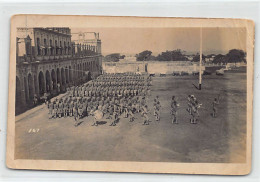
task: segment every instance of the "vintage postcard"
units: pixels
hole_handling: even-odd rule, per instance
[[[254,24],[251,20],[239,19],[168,18],[144,17],[73,16],[37,15],[14,15],[11,20],[9,96],[8,125],[6,159],[7,167],[17,169],[91,171],[159,173],[242,175],[250,174],[251,164],[253,86]]]

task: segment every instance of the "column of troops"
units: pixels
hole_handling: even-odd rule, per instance
[[[59,99],[57,98],[53,101],[48,101],[49,118],[74,117],[76,123],[81,118],[90,116],[94,115],[97,120],[107,115],[107,119],[113,119],[111,126],[115,126],[118,120],[118,116],[122,115],[126,118],[128,117],[130,122],[134,121],[134,113],[141,113],[144,118],[146,118],[147,112],[147,106],[146,101],[147,95],[150,95],[151,77],[148,75],[137,74],[131,73],[124,73],[120,74],[118,73],[116,74],[104,74],[100,76],[96,79],[88,82],[80,86],[75,87],[71,87],[67,89],[67,93],[65,97]],[[96,121],[92,125],[97,125]]]

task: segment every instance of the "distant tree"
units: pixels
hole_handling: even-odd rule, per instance
[[[149,57],[149,60],[154,61],[158,60],[157,59],[157,57],[152,55]]]
[[[125,55],[120,55],[120,59],[124,59],[125,57]]]
[[[205,56],[207,58],[212,58],[212,57],[217,55],[214,54],[210,54]]]
[[[184,55],[184,51],[183,51],[179,49],[175,49],[177,50],[163,52],[157,56],[157,60],[160,61],[186,61],[188,60],[186,56]]]
[[[136,60],[139,61],[144,61],[149,59],[152,53],[151,51],[147,50],[144,51],[138,54],[136,54]]]
[[[246,62],[246,54],[243,50],[233,49],[231,50],[230,50],[226,56],[226,61],[229,63]]]
[[[120,54],[118,53],[112,53],[114,54],[110,54],[104,57],[104,61],[107,62],[118,62],[120,58]]]
[[[200,60],[200,54],[198,53],[193,57],[192,62],[199,62]],[[204,62],[206,57],[203,53],[202,56],[202,62]]]
[[[219,54],[215,56],[212,62],[212,63],[216,63],[214,64],[219,63],[226,63],[226,55]]]
[[[242,62],[246,62],[245,56],[246,58],[246,53],[244,51],[236,49],[233,49],[231,50],[225,55],[219,54],[214,57],[213,63],[233,63]]]

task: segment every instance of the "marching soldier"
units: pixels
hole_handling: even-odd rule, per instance
[[[59,111],[58,109],[59,114],[58,112],[58,117],[61,118],[63,114],[63,109],[64,107],[63,102],[61,99],[58,105]]]
[[[189,113],[190,115],[191,113],[192,107],[192,103],[191,99],[192,101],[192,96],[190,95],[189,94],[187,99],[188,101],[188,106],[187,110]]]
[[[74,105],[72,100],[69,104],[69,116],[72,117],[73,115],[73,109]]]
[[[134,117],[133,111],[130,107],[129,112],[129,117],[130,115],[129,120],[131,122],[133,122],[135,118]]]
[[[142,113],[144,120],[144,121],[143,125],[149,125],[149,121],[148,112],[147,106],[146,104],[143,108],[143,112]]]
[[[63,110],[64,116],[65,117],[69,116],[68,115],[69,110],[69,106],[67,102],[66,103],[65,101]]]
[[[52,119],[53,117],[54,104],[51,102],[49,106],[49,119]]]
[[[73,114],[75,122],[77,122],[79,118],[78,115],[78,110],[76,106],[74,104],[73,110]]]
[[[178,124],[177,117],[177,109],[179,106],[179,105],[175,99],[175,95],[174,97],[173,95],[171,103],[171,108],[172,120],[172,124]]]
[[[118,114],[115,110],[113,113],[114,118],[113,116],[114,119],[110,125],[111,126],[116,126],[116,124],[118,120]]]

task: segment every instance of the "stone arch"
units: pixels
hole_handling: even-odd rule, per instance
[[[91,73],[92,72],[88,71],[87,76],[87,81],[90,81],[92,78]]]
[[[29,100],[32,101],[34,96],[34,85],[33,78],[30,72],[28,75],[28,88],[29,88],[28,92],[29,90],[28,94]]]
[[[35,88],[34,92],[38,97],[39,92],[38,85],[38,81],[37,76],[38,75],[34,74],[34,88]]]
[[[83,66],[81,62],[80,64],[80,75],[82,78],[83,74]]]
[[[76,65],[74,63],[73,68],[73,78],[75,82],[76,76]]]
[[[26,77],[24,77],[24,86],[25,98],[27,105],[29,103],[29,99],[28,90],[28,83]]]
[[[15,103],[15,113],[16,115],[20,113],[23,108],[22,95],[22,89],[20,80],[16,75],[16,88]]]
[[[57,79],[57,83],[61,84],[61,80],[60,71],[58,67],[57,69],[57,73],[56,71],[57,77],[56,76]]]
[[[55,69],[52,69],[51,74],[52,86],[53,88],[51,89],[56,90],[57,86],[56,78],[56,74],[54,70]]]
[[[49,71],[47,70],[45,74],[46,78],[46,92],[50,92],[51,90],[51,79]]]
[[[85,77],[86,67],[86,62],[84,62],[83,67],[83,74]]]
[[[65,78],[66,83],[69,83],[69,72],[67,67],[65,67],[65,76],[66,80]]]
[[[38,76],[39,90],[39,95],[42,96],[44,94],[45,90],[45,81],[44,76],[42,71],[40,71]]]
[[[69,68],[69,82],[72,82],[72,70],[70,65]]]
[[[61,84],[64,85],[65,85],[66,81],[65,79],[65,75],[64,68],[61,68]]]

